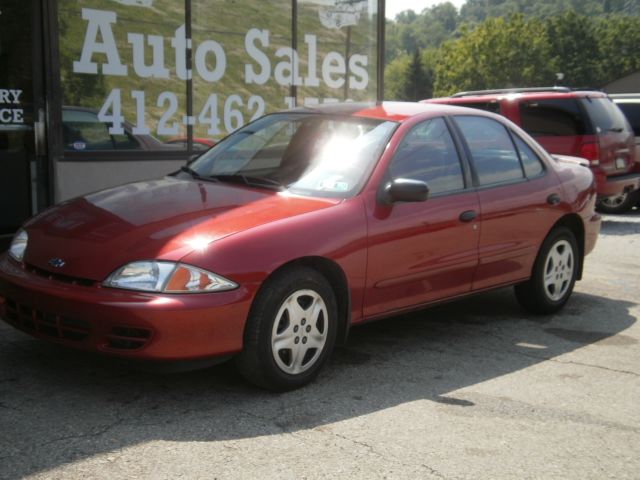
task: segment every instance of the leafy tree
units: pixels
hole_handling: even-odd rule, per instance
[[[593,18],[578,14],[571,10],[561,15],[549,18],[546,22],[547,35],[552,54],[551,63],[555,72],[560,72],[564,74],[563,84],[574,87],[594,87],[600,85],[602,77],[600,49],[596,32],[597,23]]]
[[[460,90],[469,90],[523,86],[538,86],[547,85],[553,82],[554,76],[548,39],[544,23],[536,18],[527,20],[520,14],[507,18],[490,18],[474,29],[464,28],[460,39],[446,42],[439,51],[439,60],[435,68],[435,95],[448,95]]]
[[[603,18],[597,25],[595,34],[598,39],[601,52],[602,83],[605,84],[640,70],[640,17],[617,15]]]

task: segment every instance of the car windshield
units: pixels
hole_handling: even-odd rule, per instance
[[[198,178],[241,183],[257,187],[284,190],[301,195],[345,198],[357,194],[367,179],[398,124],[390,121],[312,113],[284,113],[266,116],[235,132],[193,162],[186,171]]]

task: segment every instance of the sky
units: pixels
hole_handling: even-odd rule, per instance
[[[397,13],[406,10],[411,9],[418,13],[419,13],[425,8],[433,6],[440,3],[442,3],[446,0],[386,0],[385,4],[386,6],[386,18],[390,19],[394,19]],[[467,0],[449,0],[458,8]]]

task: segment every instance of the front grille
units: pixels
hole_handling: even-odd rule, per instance
[[[94,286],[96,282],[92,280],[83,278],[76,277],[55,273],[49,271],[35,266],[30,264],[26,264],[25,267],[27,271],[38,276],[64,283],[73,285],[88,286],[86,287]]]
[[[44,312],[16,302],[10,299],[6,299],[5,306],[5,319],[15,327],[29,332],[42,334],[47,336],[66,340],[81,341],[87,338],[91,330],[91,324],[88,322],[70,318],[49,312]]]
[[[111,329],[109,336],[107,334],[108,344],[107,344],[109,348],[119,350],[136,350],[142,348],[151,338],[153,332],[149,329],[136,327],[116,326]]]

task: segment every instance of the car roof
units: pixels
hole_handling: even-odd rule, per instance
[[[459,107],[439,104],[435,104],[412,102],[388,102],[354,103],[340,103],[301,107],[289,111],[298,112],[309,112],[333,115],[344,115],[376,119],[399,122],[403,122],[413,117],[431,114],[436,115],[456,114],[473,112],[474,115],[485,114],[485,112]],[[493,116],[487,113],[486,116]]]

